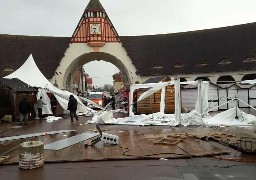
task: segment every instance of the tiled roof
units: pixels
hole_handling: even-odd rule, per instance
[[[206,30],[169,34],[156,35],[138,36],[126,36],[120,37],[122,43],[140,74],[144,76],[161,75],[190,74],[197,73],[205,73],[233,71],[256,70],[256,61],[247,62],[242,62],[249,57],[256,58],[256,23],[250,23],[248,24],[240,25]],[[228,59],[231,63],[221,64],[220,62],[224,59]]]
[[[54,37],[32,36],[5,35],[3,33],[0,37],[0,70],[1,78],[11,73],[12,68],[14,71],[22,65],[32,52],[35,61],[42,73],[49,79],[53,76],[69,44],[71,38],[63,37]]]
[[[158,83],[163,81],[169,77],[163,76],[160,77],[158,77],[150,78],[143,83],[143,84],[150,83]]]
[[[10,89],[16,92],[28,92],[26,91],[33,92],[37,92],[37,90],[36,89],[32,87],[20,80],[15,78],[14,79],[10,79],[0,78],[0,83],[1,83],[6,86],[9,88],[7,89]]]
[[[140,75],[145,76],[164,76],[182,74],[207,73],[214,73],[231,71],[237,71],[256,70],[256,60],[244,61],[247,59],[256,59],[256,23],[251,23],[247,24],[213,29],[179,33],[158,35],[134,36],[121,36],[120,39],[129,56],[132,60]],[[2,77],[10,73],[11,69],[15,70],[21,66],[32,52],[36,63],[44,75],[49,79],[53,76],[69,44],[71,38],[67,37],[53,37],[31,36],[0,35],[0,72]],[[226,60],[227,63],[222,63]]]
[[[100,12],[98,11],[105,12],[105,10],[99,0],[90,0],[90,1],[87,6],[85,11],[95,11]]]

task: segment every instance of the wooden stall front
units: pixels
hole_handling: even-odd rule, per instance
[[[138,102],[137,109],[137,113],[140,114],[148,114],[155,113],[160,111],[161,94],[161,90],[158,91],[150,96]],[[165,98],[165,111],[163,111],[167,114],[174,113],[175,107],[175,96],[174,85],[170,85],[166,87]],[[139,97],[142,93],[146,91],[148,89],[138,89],[137,92],[137,97]]]
[[[1,120],[5,115],[11,115],[12,117],[12,121],[16,121],[19,120],[20,113],[19,110],[19,105],[23,97],[26,97],[30,105],[32,116],[33,117],[35,117],[34,106],[35,101],[36,103],[36,95],[37,91],[36,89],[29,86],[25,83],[17,79],[8,79],[0,78],[0,116]]]

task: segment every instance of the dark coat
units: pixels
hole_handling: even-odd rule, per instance
[[[68,105],[68,109],[66,110],[72,111],[76,111],[77,109],[77,101],[72,95],[69,99]]]
[[[20,113],[25,114],[29,113],[31,109],[30,110],[30,106],[29,103],[25,100],[24,99],[20,102],[19,107],[19,109]]]
[[[57,99],[53,96],[52,95],[51,102],[51,107],[57,107]]]

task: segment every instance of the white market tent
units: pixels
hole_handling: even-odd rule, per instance
[[[55,88],[45,77],[41,72],[37,66],[31,54],[22,66],[14,72],[4,78],[10,79],[17,78],[24,82],[33,87],[46,88],[46,87],[51,88]]]
[[[15,78],[19,79],[29,85],[33,87],[41,88],[40,92],[40,96],[43,95],[43,97],[47,97],[42,94],[46,94],[46,93],[42,91],[48,91],[54,94],[59,103],[65,111],[67,109],[68,101],[71,94],[77,99],[78,103],[78,110],[76,111],[80,112],[85,113],[89,111],[93,113],[95,112],[95,111],[87,107],[81,102],[77,96],[67,91],[64,91],[59,89],[51,84],[48,80],[42,73],[37,66],[33,58],[32,53],[21,67],[11,74],[3,78],[11,79]],[[50,112],[46,109],[50,109],[50,104],[48,104],[49,102],[48,97],[44,99],[42,99],[46,102],[48,102],[46,106],[48,106],[43,108],[43,114],[47,114]]]

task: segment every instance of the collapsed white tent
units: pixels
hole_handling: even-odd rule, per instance
[[[237,107],[232,107],[234,108],[229,109],[214,116],[210,118],[204,120],[205,125],[214,126],[222,125],[227,126],[244,126],[254,124],[256,124],[256,118],[254,115],[248,114],[244,112]]]
[[[245,126],[249,125],[256,124],[256,117],[250,114],[243,113],[239,108],[233,108],[218,114],[212,117],[208,115],[208,90],[209,82],[202,81],[184,82],[179,83],[179,79],[175,79],[175,91],[179,91],[180,84],[194,84],[198,83],[198,99],[196,103],[196,109],[188,113],[184,113],[178,112],[175,108],[175,114],[165,114],[161,112],[146,115],[144,114],[138,115],[134,115],[130,109],[130,117],[122,118],[109,118],[101,122],[98,118],[94,118],[88,123],[116,124],[121,125],[138,125],[142,126],[153,125],[165,125],[170,126],[185,125],[183,126],[192,125],[196,125],[217,126],[221,125],[228,126]],[[130,91],[130,108],[133,104],[133,93],[136,89],[143,88],[152,88],[142,94],[140,100],[149,96],[157,91],[162,89],[163,90],[166,85],[173,84],[172,80],[169,82],[162,83],[140,84],[135,84],[131,86]],[[175,102],[177,97],[179,99],[179,95],[175,95]],[[161,94],[161,98],[165,98],[162,92]],[[181,102],[177,102],[176,106]],[[161,107],[162,100],[160,105]]]
[[[134,114],[132,110],[133,103],[133,94],[136,89],[144,88],[148,88],[150,89],[146,91],[140,95],[137,101],[140,101],[150,96],[156,92],[160,90],[161,90],[161,95],[160,110],[159,114],[164,114],[165,104],[165,90],[166,86],[175,84],[174,85],[175,93],[175,118],[179,125],[181,125],[181,113],[181,103],[180,88],[180,84],[197,84],[198,82],[196,81],[180,82],[180,78],[178,77],[173,81],[161,82],[157,83],[141,84],[136,84],[131,86],[130,91],[130,96],[129,107],[130,105],[129,114],[131,116],[135,115]],[[208,86],[204,86],[202,85],[202,81],[199,81],[200,87],[202,86],[205,88],[201,88],[198,90],[202,91],[200,90],[204,91],[199,93],[203,96],[205,97],[199,99],[201,100],[197,103],[198,105],[198,109],[204,109],[200,106],[207,105],[208,105],[208,100],[206,96],[205,98],[206,93],[204,92],[208,91]],[[198,111],[201,115],[203,113],[199,111]]]
[[[181,113],[181,124],[184,126],[192,125],[207,126],[255,126],[256,122],[256,117],[253,115],[245,113],[238,108],[235,107],[220,113],[212,117],[203,117],[194,110],[189,113]],[[136,115],[131,117],[119,118],[112,118],[104,119],[104,123],[97,118],[93,118],[89,123],[102,123],[106,125],[109,124],[124,125],[147,126],[155,125],[156,126],[175,126],[180,125],[176,119],[174,114],[169,114],[153,113],[155,114],[144,115],[146,114]]]
[[[85,113],[90,112],[95,112],[95,111],[87,107],[81,102],[77,96],[67,91],[63,91],[52,85],[42,73],[37,66],[33,58],[32,53],[21,67],[11,74],[3,78],[11,79],[15,78],[19,79],[32,87],[43,88],[41,89],[47,90],[55,95],[56,98],[64,110],[68,109],[67,108],[69,97],[72,94],[77,99],[78,103],[78,110],[76,111]],[[46,109],[49,109],[50,105],[51,104],[47,104],[43,109],[43,113],[50,112]],[[44,101],[49,103],[47,99],[45,97]],[[40,91],[41,92],[44,90]]]

